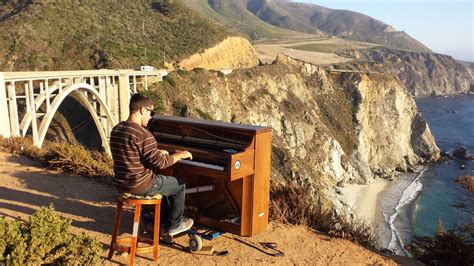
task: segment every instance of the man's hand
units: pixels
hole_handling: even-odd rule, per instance
[[[159,152],[163,155],[169,155],[169,152],[166,150],[159,150]]]
[[[179,151],[177,152],[179,155],[180,159],[188,159],[192,160],[192,158],[193,158],[191,153],[188,151]]]
[[[191,160],[193,158],[191,153],[188,151],[184,151],[178,150],[170,156],[172,159],[170,165],[172,165],[178,161],[182,159],[189,159]]]

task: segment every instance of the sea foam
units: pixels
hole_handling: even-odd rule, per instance
[[[395,225],[395,221],[400,212],[400,209],[412,202],[416,198],[423,187],[422,182],[421,184],[420,179],[425,170],[424,168],[416,175],[411,183],[406,188],[403,192],[400,198],[396,207],[395,207],[393,212],[390,216],[384,213],[385,222],[386,221],[390,228],[391,234],[391,238],[387,248],[394,251],[396,254],[401,255],[407,256],[408,254],[404,248],[404,244],[400,234]]]

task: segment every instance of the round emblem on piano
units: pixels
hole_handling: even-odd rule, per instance
[[[237,171],[239,169],[241,165],[240,160],[237,160],[236,162],[235,160],[234,167]]]

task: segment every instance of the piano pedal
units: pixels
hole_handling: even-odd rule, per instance
[[[208,185],[204,186],[200,186],[198,187],[188,188],[185,191],[185,193],[186,195],[191,194],[204,192],[211,191],[215,191],[215,185]]]

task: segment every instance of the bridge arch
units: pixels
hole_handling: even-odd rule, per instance
[[[116,123],[116,122],[110,110],[105,102],[104,102],[99,93],[92,85],[85,83],[74,83],[64,88],[55,96],[50,108],[43,118],[38,131],[38,147],[41,147],[46,135],[48,129],[57,110],[67,96],[73,93],[78,96],[81,102],[89,111],[99,132],[100,137],[102,141],[102,145],[106,152],[110,153],[110,149],[107,136],[106,131],[99,115],[95,107],[91,103],[88,94],[92,96],[102,110],[109,126],[111,129]]]
[[[20,124],[20,132],[22,137],[26,137],[27,131],[31,123],[31,115],[27,114],[23,118]],[[46,94],[41,94],[35,98],[35,102],[34,107],[35,105],[35,111],[38,111],[40,107],[46,100]],[[54,93],[58,90],[59,90],[58,86],[55,84],[50,87],[51,88],[45,88],[49,91],[49,95],[54,95]],[[52,98],[54,97],[49,97]]]

